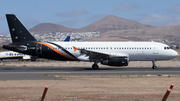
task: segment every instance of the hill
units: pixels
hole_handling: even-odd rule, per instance
[[[51,33],[56,32],[71,32],[77,29],[73,28],[68,28],[64,26],[56,24],[48,23],[41,23],[37,25],[30,29],[29,30],[30,32],[37,33],[48,33],[53,32]]]
[[[64,26],[50,23],[42,23],[37,25],[30,29],[30,32],[37,33],[42,33],[59,32],[90,32],[97,31],[102,32],[118,30],[136,29],[145,28],[154,28],[154,26],[148,25],[144,25],[135,21],[129,20],[115,16],[111,15],[110,15],[108,16],[107,16],[91,24],[79,29],[72,28],[68,28]]]
[[[176,25],[162,26],[161,27],[149,28],[132,29],[126,30],[119,30],[113,31],[113,33],[104,32],[100,37],[97,37],[89,38],[88,41],[151,41],[151,40],[160,42],[164,42],[168,44],[175,45],[173,44],[178,45],[180,45],[180,24]]]
[[[135,21],[129,20],[122,18],[112,15],[108,15],[110,16],[107,16],[93,23],[82,28],[77,31],[82,32],[97,31],[98,31],[102,32],[118,30],[136,29],[145,28],[151,28],[153,27],[154,29],[154,26],[148,25],[144,25]]]

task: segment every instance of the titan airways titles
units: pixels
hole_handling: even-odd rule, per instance
[[[7,45],[3,45],[3,48],[22,53],[34,56],[50,59],[65,61],[80,61],[95,62],[92,66],[93,69],[97,69],[100,67],[96,64],[100,63],[104,65],[115,66],[127,66],[130,61],[152,61],[153,65],[151,68],[156,69],[155,61],[164,60],[168,60],[177,57],[178,53],[170,48],[168,45],[162,43],[154,42],[45,42],[37,41],[29,32],[18,19],[14,14],[6,14],[8,24],[11,35],[12,41],[13,43]]]

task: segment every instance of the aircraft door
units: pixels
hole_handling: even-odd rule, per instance
[[[158,54],[159,52],[157,46],[154,46],[153,49],[153,54]]]
[[[42,54],[42,44],[36,44],[36,54]]]

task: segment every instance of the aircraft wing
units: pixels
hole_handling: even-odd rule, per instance
[[[129,55],[125,53],[111,53],[109,52],[110,53],[106,52],[101,51],[103,52],[89,50],[83,49],[79,49],[73,46],[74,50],[75,51],[79,50],[81,54],[87,56],[85,57],[89,57],[89,60],[99,59],[102,60],[100,59],[105,59],[113,57],[129,57]]]

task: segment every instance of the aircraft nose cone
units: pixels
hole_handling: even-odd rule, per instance
[[[176,56],[177,58],[178,54],[176,51],[173,51],[171,55],[171,56],[175,58]]]

